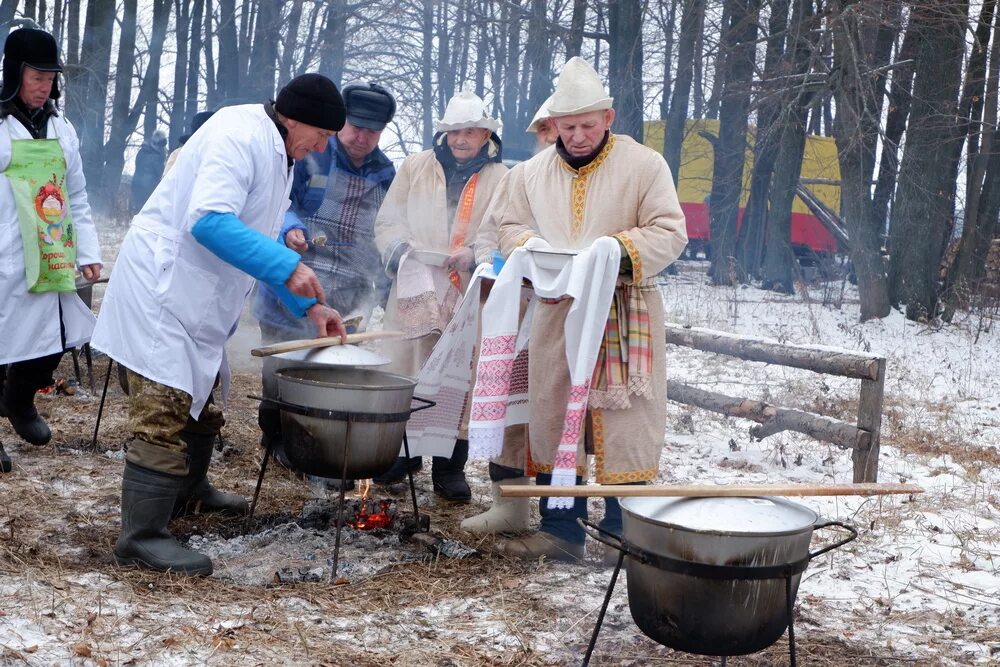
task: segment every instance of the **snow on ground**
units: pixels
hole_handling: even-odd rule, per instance
[[[595,544],[584,564],[520,564],[491,554],[493,539],[472,540],[457,527],[460,520],[489,504],[485,464],[469,464],[476,497],[471,507],[438,504],[426,473],[418,474],[419,500],[437,534],[477,547],[483,555],[458,561],[437,555],[392,533],[344,533],[339,574],[350,583],[334,587],[328,581],[334,534],[314,513],[332,498],[280,471],[268,472],[258,519],[250,529],[211,519],[175,525],[176,533],[216,559],[216,574],[195,583],[115,568],[107,556],[116,534],[124,401],[113,385],[97,454],[88,451],[95,396],[52,397],[42,410],[54,425],[56,448],[17,446],[7,425],[0,425],[0,436],[16,460],[15,474],[0,481],[0,665],[217,664],[571,665],[582,660],[611,571],[601,566]],[[669,322],[800,344],[829,346],[881,355],[888,361],[879,481],[919,483],[927,493],[910,497],[794,499],[824,517],[853,523],[860,531],[858,540],[812,561],[798,592],[796,632],[800,665],[984,665],[1000,663],[1000,451],[999,332],[974,315],[938,328],[908,322],[897,313],[881,321],[858,323],[857,295],[850,286],[831,282],[793,296],[705,285],[704,263],[681,262],[679,272],[662,283]],[[671,403],[661,465],[663,481],[696,483],[849,482],[853,474],[850,453],[795,433],[780,433],[759,442],[749,436],[750,423]],[[857,410],[858,381],[770,365],[756,364],[673,346],[667,348],[670,377],[708,389],[852,420]],[[237,374],[224,449],[212,469],[221,486],[251,495],[256,477],[255,403],[242,397],[260,387],[253,366]],[[713,664],[710,660],[675,653],[644,637],[630,619],[625,581],[618,582],[592,665]],[[729,660],[730,666],[787,664],[784,640],[762,654]],[[255,324],[245,320],[233,359],[244,358],[254,341]],[[815,536],[814,549],[841,534],[831,529]],[[399,511],[408,512],[407,494],[398,490]],[[601,501],[591,500],[591,515],[600,517]]]

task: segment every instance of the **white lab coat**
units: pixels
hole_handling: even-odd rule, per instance
[[[192,396],[191,416],[196,420],[209,398],[217,375],[222,374],[222,401],[228,396],[229,372],[225,357],[225,343],[236,330],[244,302],[253,285],[252,277],[222,260],[196,241],[190,230],[208,212],[234,213],[244,224],[274,239],[289,201],[291,182],[283,140],[261,104],[227,107],[218,111],[185,145],[178,158],[135,218],[124,240],[101,307],[92,344],[124,366],[156,382],[182,390]]]
[[[51,292],[34,294],[27,292],[22,238],[10,181],[0,173],[0,364],[33,359],[61,352],[63,348],[60,330],[60,311],[65,328],[67,349],[89,341],[96,318],[76,292]],[[67,170],[65,185],[76,236],[77,265],[102,263],[97,233],[92,220],[80,155],[78,139],[73,126],[60,114],[48,120],[47,138],[59,140],[65,157]],[[32,139],[30,132],[15,118],[9,116],[0,123],[0,170],[6,170],[11,158],[13,140]]]

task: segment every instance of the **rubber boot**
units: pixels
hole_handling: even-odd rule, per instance
[[[440,457],[433,457],[432,470],[432,481],[435,494],[446,500],[456,502],[470,502],[472,495],[465,476],[464,468],[468,458],[469,444],[467,440],[461,439],[456,441],[452,456],[448,458]]]
[[[246,516],[249,512],[249,505],[244,497],[219,491],[212,486],[207,477],[207,472],[210,465],[215,435],[197,435],[182,433],[181,438],[187,444],[189,460],[189,474],[184,478],[184,484],[179,491],[173,514],[174,517],[203,513],[218,513],[233,517]]]
[[[380,485],[387,485],[399,483],[407,478],[408,473],[415,473],[420,471],[422,467],[422,457],[416,457],[410,458],[402,457],[398,457],[395,461],[390,469],[385,472],[372,478],[373,482]]]
[[[18,436],[33,445],[45,445],[51,440],[51,430],[34,406],[34,399],[37,389],[48,385],[47,381],[39,384],[39,373],[32,367],[12,364],[8,367],[3,385],[3,393],[0,399],[0,415],[7,417]]]
[[[7,473],[11,472],[12,468],[12,462],[9,456],[0,442],[0,473]]]
[[[513,534],[526,532],[529,528],[530,510],[530,498],[501,497],[499,488],[501,484],[510,485],[528,485],[531,481],[526,477],[521,477],[491,483],[493,504],[487,511],[475,516],[463,520],[460,525],[462,529],[477,535],[503,533]]]
[[[211,558],[181,546],[167,529],[178,494],[185,483],[186,478],[169,475],[146,469],[126,461],[123,475],[121,507],[121,532],[113,551],[115,561],[121,566],[135,566],[163,572],[169,571],[189,576],[209,576],[213,570]]]

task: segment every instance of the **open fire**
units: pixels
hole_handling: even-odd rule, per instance
[[[395,503],[388,499],[376,500],[369,497],[371,484],[369,479],[358,485],[362,490],[357,501],[358,510],[352,519],[348,520],[347,524],[358,530],[372,530],[382,528],[388,528],[392,523],[395,517]]]

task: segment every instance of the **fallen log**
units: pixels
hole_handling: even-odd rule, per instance
[[[775,406],[764,402],[707,391],[676,381],[667,381],[667,399],[726,415],[751,420],[761,424],[751,429],[751,435],[759,440],[780,432],[788,430],[806,434],[823,441],[832,443],[844,449],[869,449],[872,441],[872,433],[851,424],[832,418],[803,411]]]
[[[881,357],[873,355],[864,355],[826,347],[783,344],[763,339],[753,338],[700,328],[690,328],[668,323],[666,327],[666,343],[679,345],[709,352],[724,354],[746,360],[800,368],[819,373],[831,374],[861,379],[875,380],[879,379]]]

